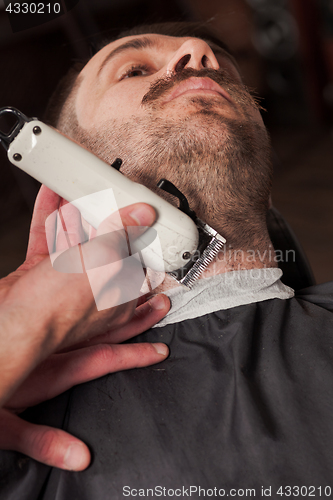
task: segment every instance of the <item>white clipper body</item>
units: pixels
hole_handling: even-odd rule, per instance
[[[157,216],[152,228],[157,232],[162,250],[163,261],[149,245],[155,238],[149,227],[132,245],[132,253],[145,249],[145,262],[147,266],[156,271],[175,273],[174,277],[180,282],[189,286],[222,248],[225,242],[224,238],[211,228],[194,217],[194,220],[179,209],[175,207],[144,186],[132,181],[117,170],[117,160],[111,167],[87,150],[37,119],[28,119],[20,112],[14,108],[1,108],[0,115],[10,113],[15,115],[18,122],[8,135],[0,134],[1,141],[6,149],[10,162],[26,172],[78,208],[83,218],[96,229],[110,212],[109,199],[107,212],[102,203],[96,203],[96,199],[103,199],[103,197],[93,197],[88,195],[112,188],[115,202],[111,209],[111,213],[129,205],[139,202],[147,203],[155,209]],[[193,263],[193,257],[201,247],[199,258]]]

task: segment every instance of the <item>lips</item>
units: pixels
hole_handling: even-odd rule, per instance
[[[225,98],[227,101],[232,102],[231,98],[227,92],[223,89],[214,81],[207,77],[202,78],[198,77],[191,77],[178,84],[168,96],[165,100],[165,102],[169,102],[183,94],[196,92],[199,93],[212,93],[218,94]]]

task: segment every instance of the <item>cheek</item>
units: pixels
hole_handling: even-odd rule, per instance
[[[81,92],[77,97],[75,104],[75,110],[79,126],[80,125],[83,129],[88,129],[93,117],[94,106],[92,101],[88,96]]]
[[[139,85],[133,86],[123,84],[118,86],[115,88],[111,88],[105,93],[96,110],[96,115],[98,115],[100,121],[104,121],[113,118],[122,119],[126,121],[133,116],[138,116],[144,112],[141,106],[142,98],[149,89],[149,84],[137,86]]]
[[[82,127],[87,129],[93,127],[97,127],[103,123],[111,119],[126,120],[131,117],[140,115],[143,111],[141,107],[142,98],[149,89],[149,83],[142,85],[138,85],[133,89],[130,85],[120,84],[111,87],[104,92],[97,93],[92,92],[88,93],[83,93],[77,98],[76,107],[79,123]]]
[[[260,112],[259,109],[251,106],[247,106],[246,111],[244,109],[245,116],[248,120],[249,119],[263,128],[265,128],[265,126]]]
[[[254,121],[264,128],[266,128],[265,127],[260,111],[257,109],[253,109],[252,112]]]
[[[107,119],[112,118],[126,118],[135,115],[139,112],[142,98],[143,94],[136,92],[131,92],[125,89],[117,89],[111,88],[103,97],[98,110],[99,117],[102,119],[103,115],[107,115]],[[114,116],[109,116],[111,112]]]

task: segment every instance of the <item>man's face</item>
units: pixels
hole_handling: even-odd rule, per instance
[[[119,157],[123,160],[122,173],[163,195],[155,186],[161,178],[166,178],[177,186],[187,197],[191,207],[203,220],[228,237],[228,224],[237,219],[248,218],[250,212],[263,214],[267,204],[270,183],[269,142],[257,105],[242,83],[233,58],[219,46],[211,45],[200,39],[188,37],[182,38],[153,34],[122,38],[108,45],[95,55],[81,72],[72,112],[77,122],[61,129],[109,164]],[[175,203],[174,199],[164,195],[171,202]]]
[[[183,68],[198,70],[206,69],[222,70],[231,83],[239,84],[241,80],[234,60],[226,51],[215,45],[211,45],[200,39],[187,37],[182,38],[150,34],[126,37],[109,44],[93,57],[81,73],[83,79],[76,99],[76,112],[80,126],[87,130],[98,128],[106,121],[112,119],[127,120],[135,117],[143,118],[152,112],[151,108],[141,101],[149,91],[151,84],[174,74],[179,74]],[[226,87],[207,77],[193,77],[185,83],[175,85],[161,94],[155,109],[160,117],[174,118],[188,116],[199,107],[192,100],[196,97],[204,98],[215,105],[215,109],[223,116],[236,119],[241,111],[241,103],[237,103],[237,96],[232,97]],[[252,107],[249,111],[255,120],[260,122],[261,118],[257,109]]]

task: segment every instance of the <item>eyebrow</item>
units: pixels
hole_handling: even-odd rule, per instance
[[[147,37],[140,38],[136,38],[124,43],[113,50],[108,54],[101,64],[98,71],[98,76],[103,69],[109,62],[112,59],[116,56],[128,50],[142,50],[142,49],[155,47],[158,45],[158,41],[156,39],[152,39]]]

